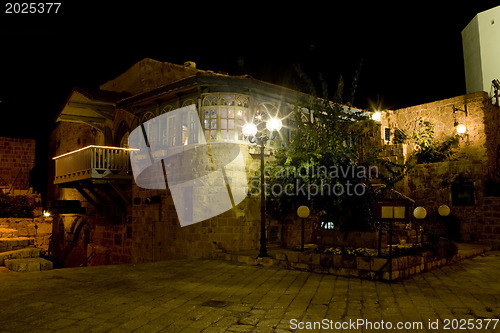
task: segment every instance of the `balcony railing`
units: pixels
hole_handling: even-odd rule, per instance
[[[132,175],[130,166],[129,151],[133,149],[115,147],[89,146],[65,154],[54,157],[55,163],[55,178],[54,183],[59,184],[88,179],[130,179]]]

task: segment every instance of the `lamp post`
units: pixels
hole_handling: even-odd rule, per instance
[[[242,131],[243,135],[247,136],[251,143],[256,143],[260,150],[260,162],[261,202],[260,216],[261,220],[260,233],[260,248],[258,256],[259,258],[268,257],[266,242],[266,231],[265,220],[266,208],[265,203],[266,199],[264,182],[265,184],[264,165],[264,155],[265,145],[269,137],[262,131],[258,133],[258,130],[256,125],[252,123],[248,123],[243,126]],[[266,127],[271,134],[271,138],[273,138],[273,134],[281,129],[282,123],[279,118],[271,118],[266,121]]]
[[[304,251],[304,235],[305,223],[305,219],[310,215],[310,211],[308,207],[306,206],[300,206],[297,210],[297,215],[302,219],[301,232],[301,251]]]
[[[426,217],[427,213],[424,207],[423,207],[420,206],[415,208],[413,213],[415,218],[420,221],[421,221]],[[421,242],[422,246],[424,245],[423,236],[423,226],[422,222],[420,222],[421,236]]]

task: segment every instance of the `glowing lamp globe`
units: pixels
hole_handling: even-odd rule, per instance
[[[255,136],[257,132],[257,127],[255,124],[251,123],[246,123],[242,128],[242,132],[244,136]]]
[[[415,208],[413,213],[415,218],[420,219],[424,219],[426,217],[427,213],[424,207],[423,207],[420,206]]]
[[[446,205],[441,205],[440,207],[439,205],[438,212],[440,216],[448,216],[450,213],[450,208]]]
[[[301,218],[307,218],[309,216],[310,212],[309,208],[306,206],[300,206],[297,210],[297,215]]]
[[[277,118],[271,118],[267,121],[266,125],[267,129],[271,132],[278,131],[282,128],[282,123],[281,119]]]
[[[459,124],[456,129],[458,134],[463,134],[465,133],[467,129],[465,125],[461,124]]]
[[[371,117],[372,119],[372,120],[376,121],[380,121],[381,119],[381,112],[380,112],[376,111],[378,112],[373,113]]]

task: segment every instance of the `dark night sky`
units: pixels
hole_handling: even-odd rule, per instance
[[[188,60],[197,62],[197,68],[239,74],[243,71],[257,78],[280,84],[288,84],[293,72],[292,64],[299,63],[312,78],[320,72],[334,88],[340,74],[348,86],[356,68],[363,57],[363,65],[355,102],[357,107],[369,107],[371,101],[382,101],[382,106],[393,109],[465,94],[461,31],[477,13],[499,5],[498,1],[470,1],[458,3],[449,1],[384,3],[352,1],[343,5],[328,1],[320,2],[306,1],[292,6],[292,1],[280,6],[254,2],[227,2],[223,5],[212,2],[202,5],[190,1],[174,5],[170,1],[158,6],[159,1],[139,1],[126,4],[122,1],[96,1],[64,0],[58,14],[6,14],[2,3],[0,18],[0,93],[1,136],[35,138],[42,154],[54,119],[73,86],[96,87],[121,73],[144,57],[180,64]],[[240,57],[244,59],[244,69],[237,65]]]

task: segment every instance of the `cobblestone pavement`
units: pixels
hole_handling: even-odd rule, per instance
[[[462,261],[394,283],[378,282],[282,269],[275,267],[240,265],[223,261],[202,260],[161,262],[144,264],[61,269],[29,273],[0,272],[0,332],[207,332],[286,332],[290,331],[323,332],[500,332],[500,323],[493,329],[500,316],[500,252],[489,252],[484,255]],[[397,329],[400,324],[413,328]],[[448,320],[450,330],[443,327]]]

